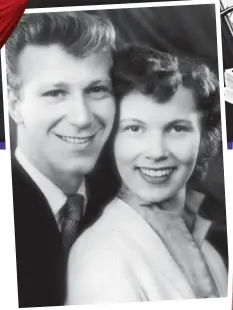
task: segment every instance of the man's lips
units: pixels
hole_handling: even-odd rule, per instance
[[[78,136],[80,137],[74,136],[68,136],[57,134],[55,134],[57,137],[68,143],[75,144],[84,144],[92,140],[96,135],[100,129],[98,130],[94,133],[89,135],[83,136]]]

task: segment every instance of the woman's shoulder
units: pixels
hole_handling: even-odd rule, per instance
[[[100,301],[104,302],[116,299],[123,298],[126,290],[130,291],[130,297],[132,292],[131,285],[131,279],[128,275],[127,271],[127,266],[125,263],[128,253],[125,249],[124,237],[122,237],[121,226],[119,220],[114,219],[119,202],[113,199],[105,208],[100,218],[79,237],[73,246],[69,255],[68,272],[68,295],[67,304],[82,304]],[[127,294],[126,292],[126,297],[129,298]]]
[[[100,217],[89,227],[80,235],[74,244],[72,248],[72,253],[76,252],[75,256],[81,253],[88,252],[88,253],[101,250],[108,249],[109,252],[118,245],[119,248],[120,240],[122,239],[121,234],[121,222],[119,217],[119,213],[121,213],[121,203],[118,198],[114,198],[104,207]]]

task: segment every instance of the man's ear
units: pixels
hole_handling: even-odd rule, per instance
[[[17,124],[19,124],[23,122],[21,110],[21,103],[18,95],[17,95],[15,90],[10,87],[8,87],[8,107],[9,113],[11,117],[15,122]]]

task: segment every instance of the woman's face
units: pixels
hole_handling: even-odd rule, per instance
[[[200,116],[196,108],[196,101],[192,91],[182,86],[180,86],[174,96],[166,102],[160,103],[155,99],[136,91],[131,92],[122,99],[120,107],[119,120],[119,127],[116,136],[114,146],[114,153],[117,167],[123,182],[131,192],[145,202],[152,202],[157,203],[165,201],[175,197],[178,192],[184,187],[194,168],[199,150],[200,138]]]

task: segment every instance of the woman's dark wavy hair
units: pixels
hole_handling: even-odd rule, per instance
[[[207,65],[198,63],[197,61],[189,59],[183,59],[171,54],[161,52],[148,47],[128,46],[120,51],[116,52],[112,72],[113,88],[116,99],[117,107],[117,114],[111,138],[109,143],[113,143],[117,128],[120,103],[124,96],[132,91],[136,90],[146,95],[154,97],[162,104],[171,98],[176,92],[181,85],[193,91],[196,98],[197,108],[201,116],[201,139],[198,157],[194,171],[189,181],[196,181],[201,180],[205,177],[208,167],[209,159],[218,154],[221,149],[221,124],[219,92],[219,86],[217,77],[210,69]]]

